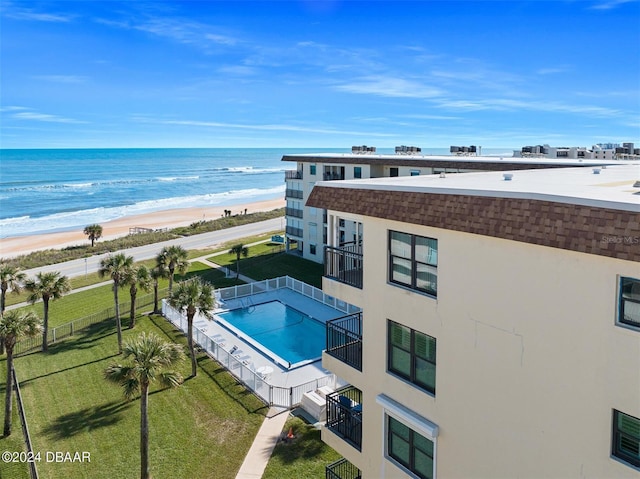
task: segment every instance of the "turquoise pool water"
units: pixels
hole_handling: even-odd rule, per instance
[[[326,328],[325,324],[312,318],[305,314],[278,301],[273,301],[263,303],[218,314],[222,319],[272,352],[292,365],[305,361],[314,360],[321,358],[322,351],[326,346]]]

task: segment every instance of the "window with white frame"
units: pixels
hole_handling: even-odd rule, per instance
[[[625,325],[640,329],[640,279],[638,279],[627,277],[622,277],[620,280],[619,294],[618,311],[618,322]]]
[[[384,450],[386,458],[411,475],[424,479],[434,479],[436,475],[436,454],[437,438],[439,429],[437,425],[383,394],[376,396],[376,403],[382,406],[384,412],[385,444]]]
[[[438,248],[437,239],[430,238],[394,231],[389,231],[389,281],[416,290],[435,296],[437,295],[437,276]]]
[[[613,414],[612,454],[612,455],[636,467],[640,467],[640,419],[626,414],[614,409]]]

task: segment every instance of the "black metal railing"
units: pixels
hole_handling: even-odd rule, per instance
[[[302,190],[292,189],[286,189],[285,192],[285,197],[290,198],[298,199],[302,199],[303,197],[303,192]]]
[[[13,384],[16,395],[16,400],[24,439],[27,451],[27,457],[33,457],[34,455],[32,444],[28,427],[24,406],[20,389],[20,384],[14,368],[12,366],[11,372],[13,379]],[[31,479],[38,479],[39,477],[35,461],[29,460],[29,473]]]
[[[326,424],[327,429],[331,431],[359,450],[361,450],[362,440],[362,392],[353,386],[348,388],[336,391],[326,396],[327,423]]]
[[[324,276],[355,287],[362,289],[363,275],[363,258],[361,244],[357,243],[352,243],[337,247],[325,246],[324,255]]]
[[[289,226],[287,226],[285,230],[287,235],[295,236],[300,238],[303,237],[303,230],[300,228]]]
[[[352,314],[326,322],[326,353],[362,372],[362,312]]]
[[[303,218],[303,211],[304,210],[295,208],[294,208],[289,207],[285,208],[285,215],[288,216],[298,218]]]
[[[342,458],[327,466],[326,465],[325,474],[325,479],[361,479],[361,471],[354,465],[345,459]]]
[[[344,174],[328,172],[323,174],[323,180],[327,181],[336,180],[344,180],[345,178]]]
[[[285,171],[285,180],[290,179],[303,179],[303,173],[302,171],[292,170],[287,170],[289,171]]]

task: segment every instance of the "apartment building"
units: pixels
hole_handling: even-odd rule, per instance
[[[328,242],[322,291],[362,308],[362,312],[329,322],[323,364],[350,386],[327,396],[327,420],[321,438],[344,457],[326,468],[328,479],[366,478],[638,478],[640,470],[640,164],[596,168],[574,168],[318,182],[306,206],[328,211]],[[357,223],[363,239],[356,247],[340,247],[339,224],[343,219]]]
[[[522,147],[521,150],[514,150],[514,157],[528,157],[558,159],[580,159],[603,160],[609,161],[614,160],[635,160],[640,159],[640,149],[634,147],[634,143],[625,143],[621,146],[612,143],[602,144],[593,145],[590,149],[583,147],[553,147],[548,144]]]
[[[485,171],[513,170],[547,168],[564,168],[574,166],[591,167],[614,163],[607,159],[594,160],[527,158],[508,158],[473,156],[430,156],[418,154],[420,149],[416,147],[396,147],[397,154],[378,154],[374,147],[361,146],[353,148],[351,153],[339,154],[304,154],[283,156],[282,161],[296,162],[296,169],[285,172],[286,192],[286,246],[288,251],[295,251],[306,259],[321,263],[324,262],[324,247],[327,243],[327,217],[324,209],[305,205],[316,181],[336,181],[360,179],[383,178]],[[360,233],[353,222],[343,221],[338,227],[340,244],[358,242]]]

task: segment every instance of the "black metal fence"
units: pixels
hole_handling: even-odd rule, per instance
[[[362,424],[363,420],[362,416],[361,391],[356,388],[350,387],[350,388],[339,390],[326,396],[326,402],[327,420],[326,427],[359,450],[361,450],[362,440]]]
[[[115,319],[115,308],[112,307],[62,325],[54,328],[49,328],[48,332],[47,343],[51,344],[73,335],[95,324],[111,319]],[[26,338],[20,341],[14,346],[14,355],[24,354],[36,350],[42,349],[42,333],[30,338]],[[141,296],[136,299],[136,309],[146,308],[153,305],[154,297],[153,293]],[[130,302],[124,302],[119,305],[122,325],[128,325],[129,321]],[[166,294],[168,288],[163,288],[158,295],[160,299]]]
[[[361,289],[363,285],[363,257],[360,245],[352,244],[338,247],[325,246],[324,265],[324,276],[355,287]]]
[[[326,466],[325,473],[325,479],[361,479],[361,471],[354,465],[347,460],[342,458],[337,461],[333,463]]]
[[[359,312],[326,322],[326,353],[362,372],[362,313]]]
[[[16,395],[18,410],[27,452],[27,461],[29,465],[29,470],[31,479],[38,479],[38,474],[35,460],[28,460],[33,458],[33,450],[29,432],[25,412],[21,395],[19,382],[14,368],[12,368],[13,383]]]

